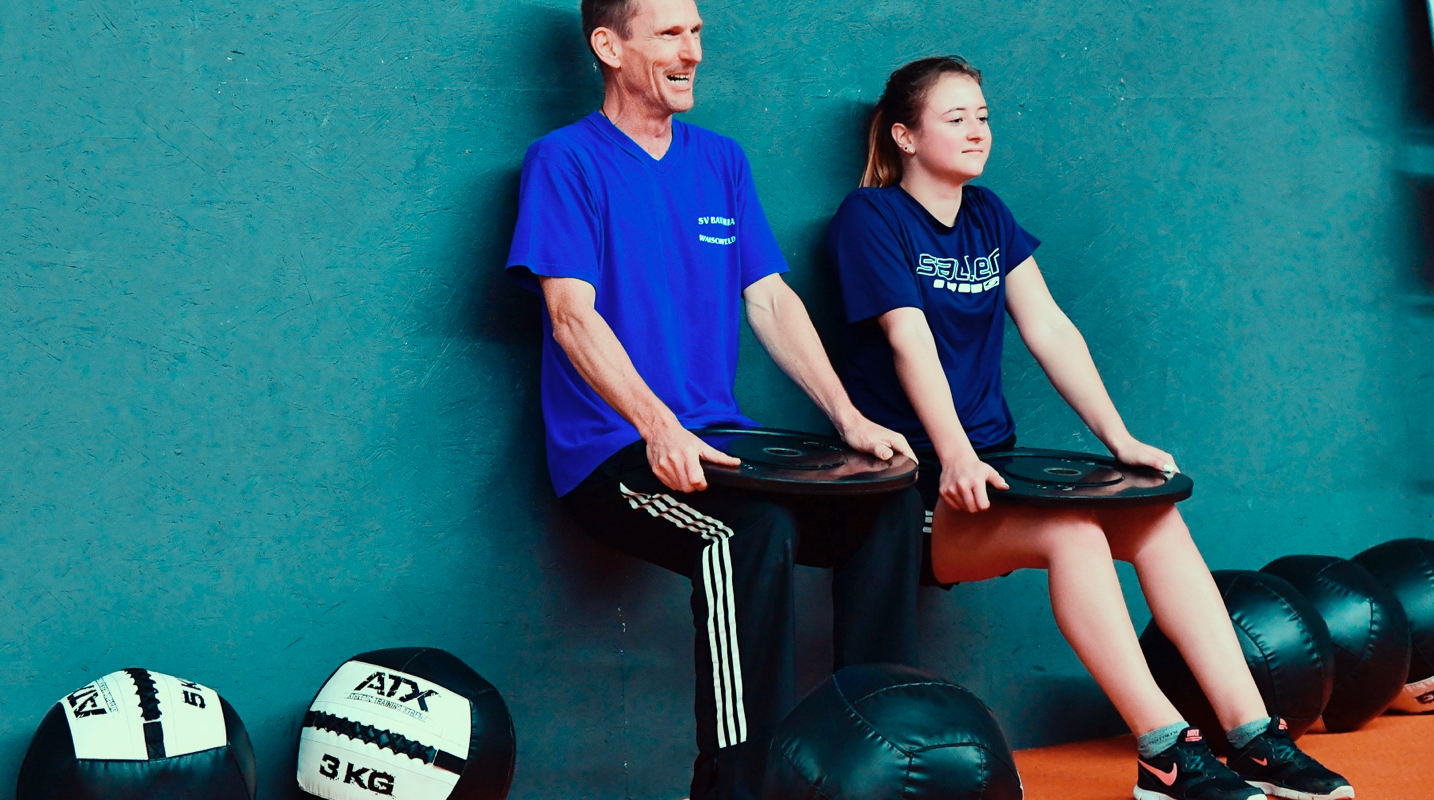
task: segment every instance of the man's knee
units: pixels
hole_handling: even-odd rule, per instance
[[[751,503],[735,514],[727,544],[736,560],[751,567],[789,568],[794,564],[799,539],[798,522],[793,511],[778,503],[763,500]]]
[[[920,493],[914,488],[878,495],[870,500],[874,510],[862,520],[857,516],[867,530],[863,534],[880,537],[889,542],[920,541],[923,537],[923,527],[926,522],[926,514]]]
[[[914,487],[891,495],[883,509],[883,521],[876,526],[871,535],[883,537],[882,546],[889,548],[895,553],[905,554],[900,562],[915,569],[918,574],[925,550],[930,546],[924,529],[927,523],[925,508],[920,494]],[[904,568],[893,563],[893,568],[899,571]]]
[[[888,504],[889,513],[900,522],[902,531],[915,531],[916,538],[919,538],[926,519],[926,513],[921,494],[913,487],[894,494]]]
[[[903,490],[878,496],[882,499],[881,514],[895,519],[906,520],[924,520],[925,511],[921,495],[914,486]]]
[[[828,549],[809,548],[804,551],[813,564],[821,566],[848,566],[863,572],[877,571],[883,573],[883,579],[899,583],[908,579],[914,584],[919,580],[923,553],[928,545],[924,531],[925,513],[920,494],[914,488],[880,495],[854,498],[838,512],[830,533],[833,537]]]

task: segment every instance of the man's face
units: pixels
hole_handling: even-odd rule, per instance
[[[616,79],[624,93],[656,111],[672,114],[690,110],[694,106],[693,86],[696,68],[702,59],[700,36],[702,22],[694,0],[637,0],[639,9],[629,24],[630,38],[621,41],[621,60]]]

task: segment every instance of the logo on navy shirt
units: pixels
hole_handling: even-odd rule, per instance
[[[698,226],[715,225],[729,227],[735,226],[736,220],[732,218],[721,216],[704,216],[698,218]],[[738,238],[734,235],[724,237],[712,236],[699,233],[699,241],[705,243],[725,246],[734,244]]]
[[[1000,285],[1000,249],[996,248],[988,256],[973,259],[968,254],[960,258],[940,258],[923,253],[919,257],[916,271],[919,276],[934,276],[932,284],[935,289],[945,288],[949,291],[970,294],[985,292]]]

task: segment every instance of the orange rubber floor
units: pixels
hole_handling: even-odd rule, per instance
[[[1382,716],[1357,732],[1330,735],[1317,726],[1298,741],[1304,750],[1351,781],[1358,800],[1434,800],[1434,716]],[[1134,737],[1125,736],[1015,752],[1015,758],[1025,789],[1025,800],[1130,800],[1136,777]]]

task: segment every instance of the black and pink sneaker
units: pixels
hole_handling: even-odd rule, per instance
[[[1151,758],[1138,758],[1138,779],[1134,792],[1134,800],[1250,800],[1261,797],[1261,791],[1245,781],[1216,758],[1196,728],[1187,728],[1180,733],[1177,743]]]
[[[1275,718],[1267,730],[1241,748],[1232,752],[1228,759],[1229,766],[1246,781],[1269,796],[1294,800],[1348,800],[1355,797],[1354,789],[1345,778],[1329,770],[1298,748],[1289,735],[1287,723],[1282,719]]]

